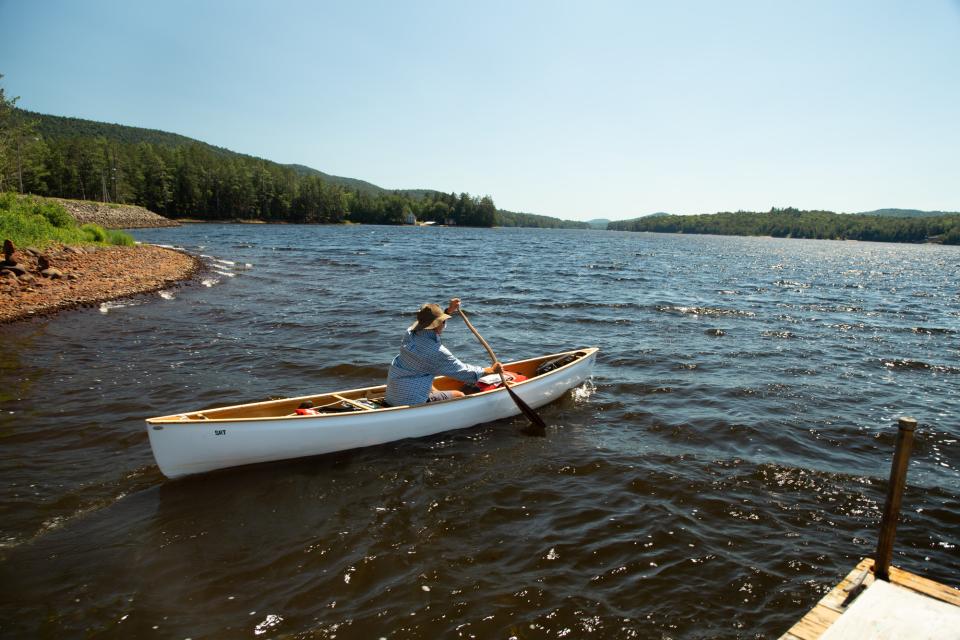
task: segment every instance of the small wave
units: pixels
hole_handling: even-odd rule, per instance
[[[218,274],[223,276],[232,278],[236,276],[237,275],[233,273],[214,269],[214,272]]]
[[[614,356],[607,360],[607,364],[612,367],[633,367],[640,368],[658,365],[660,361],[656,357],[652,355],[648,357]]]
[[[709,316],[717,317],[718,316],[726,316],[753,317],[757,314],[751,311],[705,307],[696,307],[657,305],[656,310],[661,312],[676,313],[688,315]]]
[[[350,377],[361,377],[369,379],[378,379],[385,378],[386,374],[386,368],[382,366],[358,365],[344,363],[324,368],[319,370],[320,374]]]
[[[567,302],[541,302],[533,304],[534,308],[547,309],[555,308],[560,309],[577,309],[586,308],[595,309],[599,308],[620,309],[632,309],[637,310],[642,307],[635,303],[609,302],[608,303],[600,302],[569,301]],[[512,304],[516,303],[516,300],[497,301],[498,305],[506,303]]]
[[[915,360],[901,359],[883,360],[883,364],[886,368],[896,370],[927,370],[939,373],[943,373],[960,374],[960,368],[943,365],[937,365]]]
[[[315,257],[309,261],[309,264],[324,266],[350,268],[358,268],[362,265],[356,262],[338,260],[338,259],[320,255]]]
[[[806,289],[811,287],[810,283],[806,283],[795,281],[783,280],[779,280],[773,283],[776,286],[784,288],[802,289]]]
[[[663,385],[659,386],[640,383],[622,382],[612,384],[609,388],[611,393],[615,395],[635,396],[644,395],[663,394],[674,393],[674,388]]]
[[[781,303],[780,306],[818,313],[860,313],[864,311],[864,307],[839,304],[834,305],[828,304],[799,304],[795,305],[788,303]]]
[[[316,328],[314,324],[310,324],[286,320],[282,321],[268,321],[265,325],[273,329],[287,330],[292,329],[296,330],[307,329],[311,330]]]
[[[765,331],[760,334],[764,337],[790,339],[798,337],[793,332],[787,331]]]
[[[225,259],[213,258],[212,261],[219,264],[228,266],[232,266],[236,264],[234,261],[226,260]]]
[[[839,323],[830,325],[830,327],[844,332],[853,330],[857,329],[862,330],[867,326],[863,323]]]
[[[624,265],[618,264],[585,264],[584,267],[588,269],[609,270],[622,270],[624,267]]]
[[[820,374],[818,370],[810,368],[798,368],[789,368],[784,371],[786,375],[793,377],[816,376]]]
[[[636,276],[628,276],[602,273],[592,274],[591,278],[596,279],[604,279],[609,281],[622,283],[626,282],[637,283],[644,283],[648,282],[647,278]]]
[[[161,290],[157,293],[160,297],[166,300],[171,300],[175,298],[174,290]]]
[[[108,301],[100,304],[99,311],[104,314],[109,313],[109,311],[130,306],[135,306],[140,303],[129,300],[125,300],[123,301]]]
[[[955,334],[956,330],[942,328],[924,327],[915,327],[911,329],[913,333],[920,334],[935,335],[933,334],[951,335]]]
[[[633,320],[622,318],[611,319],[597,318],[583,317],[578,320],[579,323],[584,324],[616,325],[633,325]]]
[[[202,285],[206,287],[211,287],[217,284],[219,284],[220,280],[219,278],[204,278],[201,282]]]

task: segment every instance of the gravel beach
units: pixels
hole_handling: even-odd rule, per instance
[[[18,264],[29,275],[17,277],[11,274],[0,276],[0,323],[6,323],[55,312],[64,309],[98,304],[106,301],[160,290],[191,278],[200,270],[201,262],[195,257],[175,250],[149,245],[138,245],[131,247],[107,246],[55,247],[41,252],[55,270],[61,273],[55,277],[46,277],[39,274],[38,256],[24,250],[18,250],[15,256]]]

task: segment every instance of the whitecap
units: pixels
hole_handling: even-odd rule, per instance
[[[576,403],[587,402],[596,390],[596,387],[592,380],[588,380],[578,387],[574,388],[572,391],[573,398]]]
[[[266,618],[255,626],[254,631],[254,635],[258,636],[268,632],[272,628],[277,626],[283,621],[283,617],[277,614],[268,614]]]
[[[108,313],[111,309],[117,309],[130,306],[134,306],[139,303],[130,301],[120,302],[122,301],[108,301],[100,304],[99,311],[104,314]]]

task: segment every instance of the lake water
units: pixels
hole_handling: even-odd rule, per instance
[[[0,634],[4,637],[271,638],[776,638],[874,548],[899,416],[910,415],[919,421],[893,563],[951,585],[960,584],[960,252],[954,247],[584,231],[336,226],[197,225],[133,232],[142,241],[179,246],[204,257],[208,268],[195,283],[169,291],[0,328]],[[601,347],[593,380],[540,411],[548,426],[546,437],[525,436],[521,417],[424,439],[166,481],[153,462],[143,419],[184,410],[378,384],[419,304],[459,296],[478,329],[504,361],[586,346]],[[458,319],[444,332],[444,343],[467,362],[486,364],[486,354]]]

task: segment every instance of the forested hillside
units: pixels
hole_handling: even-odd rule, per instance
[[[912,209],[887,208],[864,212],[860,212],[859,215],[883,216],[892,217],[938,217],[948,215],[960,215],[960,212],[936,211],[927,211]]]
[[[941,242],[945,244],[960,244],[960,213],[928,217],[899,217],[857,214],[839,214],[827,211],[802,211],[791,208],[780,209],[774,208],[765,213],[747,212],[727,212],[712,214],[682,216],[678,215],[654,216],[610,223],[607,228],[615,230],[728,235],[741,235],[917,243],[928,242]]]
[[[258,220],[303,223],[335,223],[348,221],[377,224],[402,224],[413,219],[470,226],[582,227],[586,224],[541,216],[497,210],[492,198],[427,190],[389,191],[362,180],[332,176],[302,165],[284,165],[220,148],[179,135],[155,130],[31,113],[15,108],[14,100],[5,98],[0,87],[0,191],[9,190],[39,195],[140,205],[167,217],[209,220]]]

